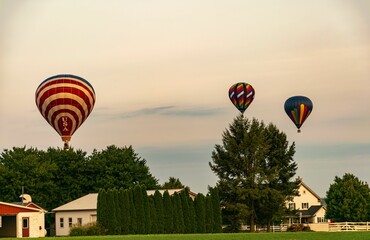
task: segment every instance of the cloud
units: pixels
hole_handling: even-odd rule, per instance
[[[173,105],[167,105],[169,106],[164,106],[149,108],[144,108],[136,111],[124,112],[120,114],[119,113],[119,118],[132,118],[141,116],[156,115],[169,116],[173,116],[178,117],[176,116],[187,117],[198,117],[216,115],[223,113],[225,110],[222,108],[218,108],[196,107],[180,107]]]

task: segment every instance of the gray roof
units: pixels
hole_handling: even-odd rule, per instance
[[[309,208],[310,209],[305,210],[301,210],[297,211],[302,213],[302,216],[306,217],[310,217],[315,215],[322,207],[325,207],[321,205],[314,205]]]
[[[53,212],[62,211],[75,211],[92,210],[96,210],[97,206],[97,199],[98,193],[92,193],[87,195],[86,195],[70,202],[56,208],[52,210]]]

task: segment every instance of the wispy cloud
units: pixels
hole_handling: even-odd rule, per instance
[[[215,115],[222,113],[225,111],[223,108],[218,108],[196,107],[180,107],[173,105],[167,105],[169,106],[164,106],[149,108],[145,108],[135,111],[128,112],[124,112],[119,115],[119,118],[132,118],[141,116],[154,115],[172,116],[191,117],[197,117]]]

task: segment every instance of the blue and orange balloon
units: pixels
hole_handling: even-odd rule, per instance
[[[302,125],[311,113],[313,108],[313,104],[311,100],[307,97],[303,96],[293,96],[286,100],[284,107],[285,111],[289,117],[291,119],[298,129],[297,131],[300,132],[300,129]]]
[[[255,94],[255,92],[253,88],[250,84],[241,82],[240,82],[231,86],[229,90],[229,97],[234,106],[243,114],[244,112],[249,106],[252,102],[254,98]]]

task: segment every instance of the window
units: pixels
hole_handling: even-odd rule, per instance
[[[296,208],[295,207],[295,203],[289,203],[289,210],[295,210]]]
[[[80,226],[82,226],[82,218],[77,218],[77,224]]]
[[[28,227],[28,218],[23,218],[22,221],[22,227],[23,229],[27,229]]]
[[[317,217],[317,223],[322,223],[326,222],[326,219],[323,217]]]
[[[302,209],[308,209],[309,207],[309,203],[302,203]]]
[[[69,227],[72,227],[72,218],[68,218],[68,223]]]
[[[60,218],[60,228],[64,228],[64,218]]]

